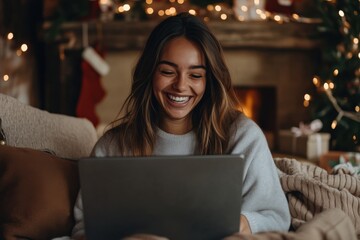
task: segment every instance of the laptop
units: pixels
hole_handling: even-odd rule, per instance
[[[166,237],[172,240],[218,240],[239,231],[243,175],[243,165],[244,161],[242,155],[198,155],[196,156],[162,156],[140,157],[116,157],[86,158],[79,161],[79,170],[84,216],[85,231],[87,240],[119,240],[127,236],[140,233],[151,234]]]

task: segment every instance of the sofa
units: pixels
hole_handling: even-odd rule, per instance
[[[12,240],[17,239],[69,239],[74,222],[73,213],[73,208],[79,189],[79,184],[77,164],[78,160],[89,155],[98,137],[96,130],[89,120],[49,112],[24,104],[9,96],[0,93],[0,239]],[[255,240],[296,239],[326,239],[347,240],[360,239],[359,209],[360,187],[359,179],[345,177],[345,186],[342,181],[332,177],[323,170],[315,166],[308,166],[293,159],[279,158],[274,160],[278,168],[282,185],[289,201],[289,206],[292,217],[292,229],[287,232],[267,232],[250,235],[236,234],[225,239],[232,240],[250,239]],[[327,204],[321,206],[325,200],[336,203],[345,202],[350,204]],[[323,198],[318,195],[322,190],[327,197]]]

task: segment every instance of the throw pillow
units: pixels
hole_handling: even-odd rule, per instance
[[[11,147],[12,146],[0,146],[0,234],[0,239],[50,239],[61,236],[70,235],[74,223],[73,214],[73,208],[79,189],[79,185],[77,163],[71,160],[63,159],[42,151],[32,149]]]

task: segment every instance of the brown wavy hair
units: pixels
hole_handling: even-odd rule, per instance
[[[153,93],[152,86],[153,76],[160,58],[163,47],[170,40],[176,37],[183,37],[197,44],[204,54],[206,63],[206,87],[205,92],[201,100],[194,109],[192,115],[192,120],[193,128],[196,133],[198,144],[200,154],[222,154],[226,151],[231,134],[230,131],[231,124],[240,113],[237,109],[237,99],[233,90],[230,75],[224,60],[222,49],[218,41],[206,25],[197,17],[187,13],[181,13],[177,15],[169,17],[157,25],[152,32],[149,37],[142,53],[134,69],[131,92],[121,109],[122,116],[112,123],[120,140],[119,150],[125,155],[143,156],[152,154],[154,145],[156,140],[156,130],[159,120],[158,118],[160,109]]]

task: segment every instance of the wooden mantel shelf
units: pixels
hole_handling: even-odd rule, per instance
[[[280,49],[309,49],[318,48],[322,41],[316,24],[292,22],[280,24],[276,22],[266,21],[249,21],[245,22],[231,21],[218,21],[214,22],[209,22],[208,25],[220,42],[224,48],[269,48]],[[84,39],[88,38],[89,45],[100,40],[108,50],[134,50],[143,48],[150,32],[158,22],[154,21],[136,22],[113,21],[111,22],[89,22],[85,23],[73,22],[62,24],[59,34],[56,38],[64,40],[64,38],[70,40],[66,48],[81,48],[84,44]]]

